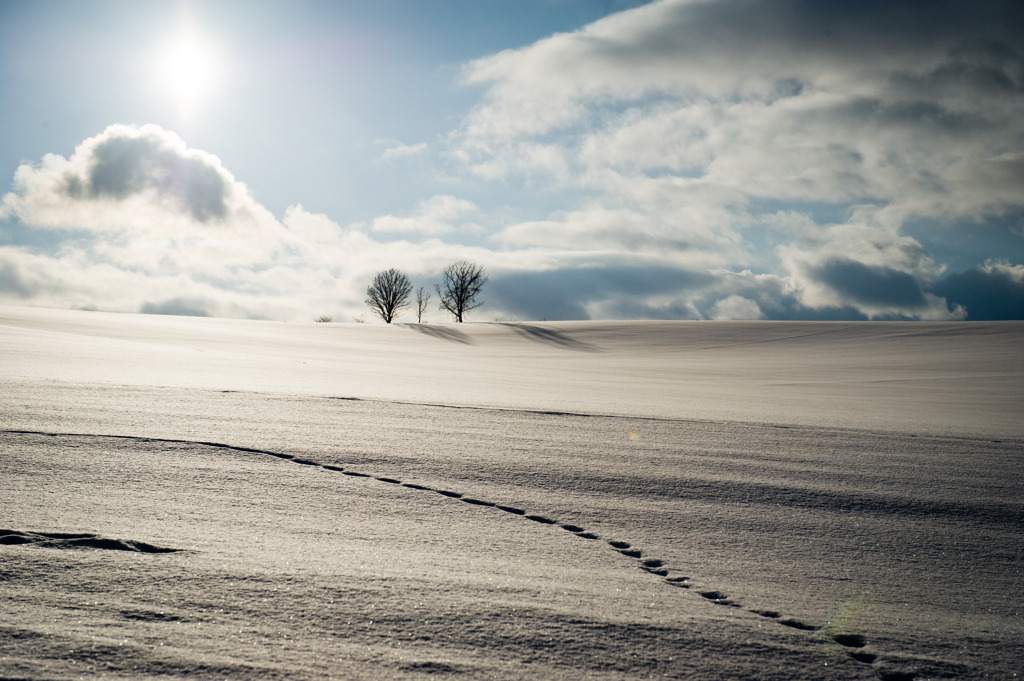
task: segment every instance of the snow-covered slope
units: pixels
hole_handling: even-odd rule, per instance
[[[4,355],[3,377],[14,379],[222,389],[622,415],[857,427],[912,432],[1024,436],[1020,406],[1024,401],[1024,323],[591,322],[445,325],[305,324],[77,312],[0,307],[0,350]]]
[[[0,623],[0,676],[38,678],[187,676],[217,678],[733,678],[810,679],[1011,678],[1023,657],[1021,564],[1024,560],[1024,436],[1021,424],[1023,324],[825,324],[670,322],[426,325],[293,324],[4,308],[0,310]]]

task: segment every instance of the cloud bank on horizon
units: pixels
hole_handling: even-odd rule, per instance
[[[20,166],[0,207],[0,298],[8,302],[112,310],[264,318],[361,315],[364,288],[375,271],[396,266],[427,285],[450,260],[472,259],[490,272],[484,316],[526,319],[647,318],[752,319],[1024,319],[1024,7],[1011,1],[822,3],[805,0],[662,0],[463,65],[462,79],[481,93],[458,126],[427,142],[392,144],[380,158],[400,176],[410,158],[429,165],[437,190],[405,210],[345,223],[294,205],[277,218],[211,153],[190,148],[176,133],[156,125],[113,125],[84,141],[67,157],[56,154]],[[549,209],[537,219],[522,219],[500,198],[502,186],[517,188],[515,195],[541,194]]]

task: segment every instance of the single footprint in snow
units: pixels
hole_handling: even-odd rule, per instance
[[[835,634],[830,638],[838,644],[846,647],[855,648],[860,648],[866,646],[866,640],[862,635],[854,634]]]
[[[819,627],[807,624],[801,621],[791,618],[784,619],[780,619],[779,623],[785,626],[804,631],[817,631]]]
[[[769,610],[755,610],[750,611],[763,617],[773,619],[778,619],[781,615],[777,611]]]

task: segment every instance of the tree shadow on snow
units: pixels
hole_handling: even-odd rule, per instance
[[[501,325],[530,340],[565,349],[589,352],[595,352],[601,349],[596,346],[576,340],[564,332],[529,324],[513,323],[502,323]]]
[[[405,327],[435,338],[470,345],[474,343],[467,334],[454,328],[422,324],[409,324]]]

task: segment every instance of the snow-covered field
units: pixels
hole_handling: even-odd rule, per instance
[[[1020,677],[1024,658],[1024,324],[608,322],[435,325],[301,324],[112,314],[5,307],[0,316],[0,678],[42,678],[187,676],[201,678],[501,678],[896,679]]]

